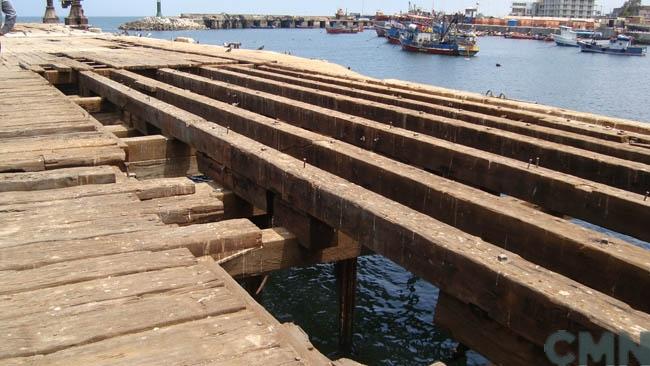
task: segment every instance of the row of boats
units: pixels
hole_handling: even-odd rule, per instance
[[[392,20],[384,22],[376,22],[375,29],[378,36],[387,38],[388,42],[393,44],[400,45],[404,51],[423,53],[471,57],[476,55],[479,51],[479,47],[477,43],[475,34],[461,31],[457,28],[458,18],[454,17],[448,20],[443,16],[438,20],[431,18],[416,19],[404,22],[400,21]]]
[[[632,56],[645,56],[647,53],[647,47],[633,45],[633,39],[625,35],[619,35],[610,39],[601,40],[602,34],[597,32],[578,30],[573,30],[571,27],[561,26],[559,35],[553,35],[554,40],[558,46],[569,47],[579,47],[582,52]]]

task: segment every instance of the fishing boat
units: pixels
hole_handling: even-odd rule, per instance
[[[362,30],[358,27],[350,27],[342,25],[338,25],[336,26],[326,27],[326,32],[329,34],[355,34],[360,32]]]
[[[386,37],[387,35],[387,31],[391,28],[389,27],[388,27],[384,24],[379,24],[377,22],[374,26],[374,28],[376,32],[378,37]]]
[[[386,37],[389,43],[398,45],[402,43],[400,39],[402,32],[405,28],[406,27],[402,24],[397,22],[392,22],[391,25],[386,34]]]
[[[554,40],[558,46],[571,47],[579,47],[578,42],[581,41],[585,41],[588,39],[594,39],[598,37],[602,37],[602,33],[584,30],[574,30],[570,27],[566,26],[560,26],[560,35],[554,34],[553,37]]]
[[[431,54],[437,54],[455,56],[462,56],[469,57],[474,56],[479,52],[479,48],[473,35],[466,35],[462,37],[450,37],[449,32],[451,25],[445,28],[444,24],[436,27],[426,28],[412,23],[402,34],[401,39],[402,50],[413,52],[417,52]]]
[[[632,38],[624,35],[620,35],[606,43],[603,43],[594,41],[588,42],[582,41],[578,41],[578,45],[582,52],[610,54],[614,55],[637,56],[645,56],[647,53],[647,48],[640,46],[632,46]]]

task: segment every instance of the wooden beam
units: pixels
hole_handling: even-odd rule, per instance
[[[452,338],[469,347],[478,350],[495,365],[512,366],[528,366],[533,365],[548,366],[552,365],[545,355],[542,347],[536,345],[521,337],[514,334],[507,328],[497,323],[478,307],[463,303],[444,292],[440,292],[436,306],[434,323],[439,327],[447,331]]]
[[[272,215],[274,225],[286,227],[290,227],[292,231],[296,236],[300,244],[306,248],[314,250],[332,246],[336,241],[335,230],[328,225],[310,215],[292,208],[290,204],[276,197],[274,197]]]
[[[44,172],[22,173],[8,173],[0,174],[0,192],[19,191],[30,191],[47,190],[93,184],[108,184],[116,182],[116,174],[121,174],[115,167],[105,166],[99,166],[95,167],[90,167],[70,168]]]
[[[160,78],[169,84],[225,102],[236,101],[240,107],[262,115],[277,117],[292,124],[348,143],[428,170],[464,183],[513,196],[539,205],[550,211],[563,213],[610,229],[646,240],[650,240],[650,232],[644,229],[644,222],[650,208],[650,201],[643,201],[643,196],[535,166],[510,159],[397,128],[391,128],[375,122],[352,117],[333,111],[269,94],[215,81],[202,77],[170,70],[159,70]],[[158,84],[157,96],[176,103],[188,100],[187,94],[172,93],[162,84]],[[269,145],[285,151],[291,147],[298,148],[305,145],[292,145],[281,140]],[[121,81],[129,81],[134,77],[121,72],[115,72],[111,75]],[[232,112],[221,114],[233,120],[247,120]],[[210,118],[224,122],[225,117],[218,118],[216,113]],[[282,127],[283,123],[275,120],[274,125]],[[138,83],[145,83],[139,78]]]
[[[142,251],[161,251],[182,248],[186,248],[195,256],[215,255],[259,247],[262,243],[262,232],[246,218],[219,222],[178,227],[165,226],[139,232],[99,236],[93,239],[79,239],[48,241],[6,248],[0,248],[0,271],[14,271],[37,268],[54,264],[109,255]],[[54,255],[43,255],[43,253],[54,253]]]
[[[180,108],[197,111],[201,116],[225,127],[231,125],[233,130],[300,159],[306,158],[303,164],[310,164],[367,188],[483,239],[517,253],[533,262],[570,277],[593,288],[620,299],[641,310],[650,310],[650,306],[638,288],[650,288],[650,253],[630,244],[541,213],[532,208],[512,204],[500,198],[394,161],[362,149],[290,125],[184,90],[126,72],[118,71],[119,79],[130,80],[155,91],[155,96]],[[269,195],[267,190],[243,179],[247,183],[231,182],[221,175],[228,170],[208,168],[205,173],[220,181],[225,181],[229,188],[252,202],[265,205]],[[281,222],[277,225],[291,227],[304,243],[310,241],[309,216],[301,213],[302,222]],[[219,166],[214,161],[204,165]],[[626,287],[620,283],[635,284]]]
[[[306,248],[299,244],[297,237],[286,229],[275,227],[277,228],[262,230],[261,247],[222,253],[213,256],[222,267],[232,276],[236,278],[243,278],[264,275],[277,271],[291,268],[308,266],[323,263],[330,263],[353,258],[367,254],[358,243],[342,233],[338,233],[336,245],[322,249],[312,250]]]
[[[600,333],[604,331],[628,335],[634,344],[639,344],[641,329],[650,323],[650,315],[633,310],[623,303],[529,262],[508,251],[497,247],[328,173],[310,166],[276,150],[262,150],[265,146],[238,134],[217,129],[215,125],[195,115],[150,97],[104,77],[87,72],[80,72],[80,82],[87,88],[138,115],[146,116],[167,136],[177,138],[258,184],[280,193],[282,198],[296,207],[345,233],[376,252],[383,255],[454,296],[475,304],[485,311],[496,321],[537,345],[542,345],[550,334],[559,329],[576,330],[582,329]]]
[[[339,261],[335,263],[335,270],[338,294],[339,310],[338,314],[339,326],[339,349],[345,354],[352,353],[354,329],[354,312],[356,300],[357,280],[357,258],[347,259],[348,260]]]
[[[69,99],[90,113],[98,113],[102,111],[103,103],[103,99],[100,97],[88,97],[74,96],[70,96]]]
[[[176,140],[167,138],[160,135],[152,135],[148,136],[144,136],[124,138],[120,139],[127,144],[127,161],[132,162],[187,157],[195,155],[195,152],[187,145]]]

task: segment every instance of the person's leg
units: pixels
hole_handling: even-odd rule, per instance
[[[5,21],[3,26],[0,30],[0,36],[10,32],[14,28],[16,21],[17,15],[15,10],[13,6],[9,0],[1,0],[1,9],[5,16]]]

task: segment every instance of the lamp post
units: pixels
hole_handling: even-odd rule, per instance
[[[57,23],[59,22],[59,18],[56,14],[55,8],[53,4],[53,0],[47,0],[47,3],[45,13],[43,19],[43,23]]]

